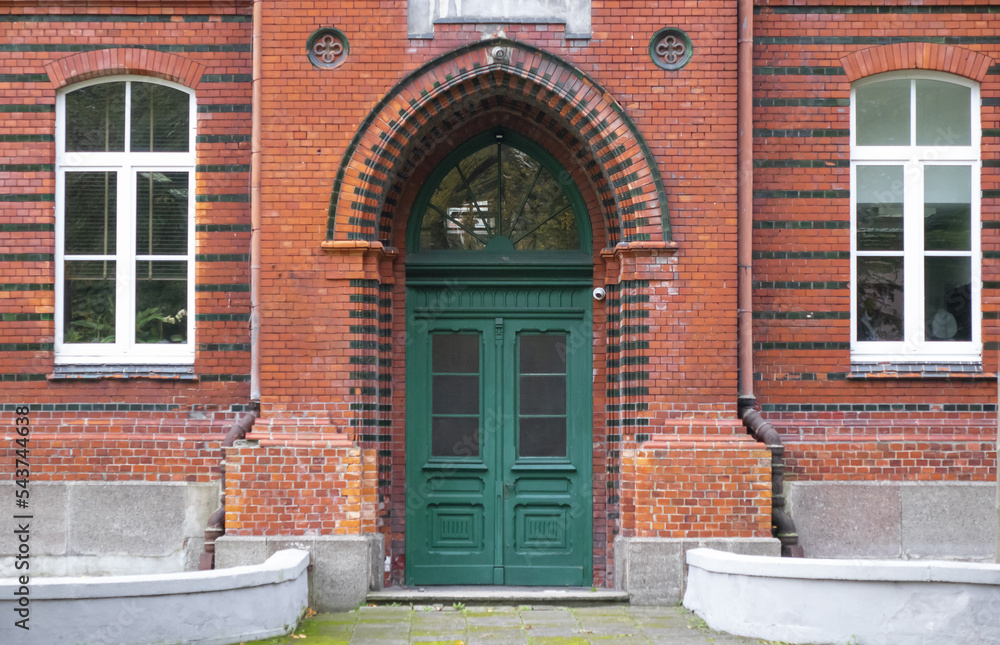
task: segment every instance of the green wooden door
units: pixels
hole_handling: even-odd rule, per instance
[[[592,576],[591,393],[592,348],[589,300],[585,289],[558,288],[547,291],[576,292],[568,296],[570,306],[504,309],[456,307],[450,311],[432,308],[422,314],[418,306],[408,314],[407,390],[407,474],[406,563],[408,584],[591,585]]]

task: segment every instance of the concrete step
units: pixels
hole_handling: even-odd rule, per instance
[[[590,604],[629,604],[628,592],[587,587],[560,587],[556,588],[525,586],[421,586],[417,587],[393,587],[380,591],[368,592],[367,603],[383,605],[396,603],[422,605],[462,603],[476,605],[489,605],[554,604],[561,605]]]

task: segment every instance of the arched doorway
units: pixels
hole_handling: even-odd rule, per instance
[[[590,224],[581,197],[566,172],[544,149],[515,133],[494,129],[462,143],[435,169],[416,200],[407,231],[406,466],[406,577],[408,584],[590,585],[592,581],[592,287],[593,277]]]

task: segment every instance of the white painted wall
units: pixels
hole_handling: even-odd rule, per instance
[[[306,569],[309,563],[309,553],[299,550],[285,550],[274,554],[264,564],[200,572],[91,578],[32,578],[24,586],[16,579],[0,579],[0,614],[6,617],[0,624],[0,644],[86,644],[145,645],[152,643],[180,643],[206,645],[219,645],[257,640],[290,633],[307,606],[308,590]],[[28,588],[29,631],[15,626],[18,593],[23,586]]]
[[[816,560],[740,555],[698,548],[687,553],[688,579],[683,605],[699,614],[712,628],[740,635],[792,643],[857,643],[861,645],[994,645],[1000,642],[1000,565],[934,561]]]

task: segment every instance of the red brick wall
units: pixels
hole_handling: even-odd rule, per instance
[[[125,479],[206,481],[217,477],[220,435],[248,408],[249,338],[248,261],[200,259],[196,267],[196,380],[146,379],[52,379],[54,334],[54,136],[56,91],[89,78],[139,73],[178,82],[194,89],[198,106],[195,234],[198,256],[245,254],[249,245],[248,187],[250,83],[250,38],[249,2],[179,2],[164,7],[157,3],[110,3],[104,8],[92,3],[58,2],[18,3],[0,11],[0,69],[0,284],[0,421],[9,428],[16,405],[29,405],[34,423],[33,479]]]
[[[631,445],[622,449],[622,495],[623,535],[630,537],[696,538],[733,538],[770,537],[771,521],[771,493],[770,452],[745,435],[727,433],[718,436],[656,435],[640,446]]]
[[[361,450],[347,441],[338,441],[315,435],[292,442],[269,440],[267,434],[248,435],[250,441],[260,441],[259,445],[240,445],[226,449],[226,533],[235,536],[264,535],[354,535],[376,532],[376,456],[373,450]]]
[[[990,39],[1000,28],[1000,16],[975,9],[988,3],[881,3],[878,7],[837,2],[820,5],[776,1],[756,3],[754,60],[755,181],[754,282],[756,394],[764,414],[785,437],[789,480],[943,480],[988,481],[996,478],[997,287],[1000,207],[996,198],[1000,80],[1000,47]],[[850,374],[850,245],[849,102],[851,81],[876,72],[916,68],[958,73],[981,82],[983,140],[982,209],[984,374],[980,376],[859,378]],[[945,46],[925,43],[946,38]],[[803,254],[826,251],[834,257]]]
[[[405,2],[382,7],[376,16],[366,4],[265,2],[264,66],[267,89],[264,99],[263,345],[263,413],[277,430],[294,431],[297,417],[326,418],[327,431],[372,440],[383,452],[383,520],[398,573],[404,532],[403,452],[405,408],[403,231],[419,183],[448,146],[412,162],[411,178],[392,204],[394,215],[375,233],[400,249],[392,267],[377,268],[379,251],[323,250],[333,180],[357,128],[395,84],[421,65],[496,32],[482,25],[436,25],[434,40],[407,40]],[[611,286],[609,300],[595,307],[595,503],[596,577],[603,581],[602,562],[619,527],[616,444],[625,437],[656,432],[677,418],[732,418],[735,411],[735,134],[736,3],[630,3],[594,7],[591,41],[566,41],[561,25],[506,25],[505,37],[546,50],[593,77],[625,109],[648,144],[665,187],[676,250],[627,250],[619,257],[600,258],[600,249],[616,236],[603,232],[598,207],[599,190],[576,161],[567,160],[557,137],[538,132],[540,141],[571,170],[590,204],[595,228],[595,286]],[[655,30],[667,25],[685,29],[694,43],[695,57],[682,71],[666,72],[653,64],[646,49]],[[325,25],[343,30],[350,42],[350,58],[334,71],[312,68],[302,51],[309,34]],[[517,127],[517,120],[496,112],[477,126],[505,123]],[[686,431],[698,435],[707,431],[697,423]],[[448,138],[461,139],[461,131],[446,131]],[[418,98],[421,86],[403,95]],[[373,305],[372,295],[388,303]]]

